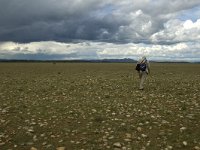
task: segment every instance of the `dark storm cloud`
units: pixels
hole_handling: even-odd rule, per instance
[[[63,60],[67,59],[76,58],[78,55],[76,53],[68,54],[50,54],[44,53],[28,54],[21,53],[17,54],[10,54],[6,53],[4,54],[2,53],[0,54],[4,56],[3,59],[8,59],[23,60]],[[1,56],[0,59],[2,59]]]
[[[118,25],[125,24],[119,20],[115,21],[115,18],[111,16],[99,19],[94,17],[92,14],[96,12],[96,7],[100,7],[98,0],[94,5],[94,2],[87,0],[85,2],[71,1],[70,0],[66,1],[62,0],[58,2],[54,0],[42,0],[44,1],[36,0],[37,1],[23,0],[14,1],[8,0],[4,0],[0,2],[0,21],[0,40],[3,41],[28,42],[35,41],[46,41],[51,40],[60,41],[85,40],[97,40],[100,38],[107,38],[102,36],[101,35],[102,29],[106,29],[111,35],[117,32]]]

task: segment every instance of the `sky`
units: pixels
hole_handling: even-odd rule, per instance
[[[200,0],[58,0],[0,0],[0,59],[14,59],[37,60],[62,60],[85,59],[119,59],[126,58],[137,59],[144,55],[150,60],[173,61],[200,61]]]

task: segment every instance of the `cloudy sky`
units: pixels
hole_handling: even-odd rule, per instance
[[[200,61],[200,0],[58,0],[0,0],[0,59],[24,59],[47,60],[52,59],[56,60],[75,59],[94,59],[117,58],[129,58],[136,59],[144,54],[151,60],[171,60]]]

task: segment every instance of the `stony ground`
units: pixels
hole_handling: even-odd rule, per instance
[[[168,150],[172,149],[177,150],[200,150],[200,69],[200,64],[151,64],[151,75],[148,76],[144,91],[138,91],[138,77],[134,69],[134,64],[89,63],[0,63],[0,150],[52,150],[56,149],[61,150],[104,150],[108,149],[123,150]]]

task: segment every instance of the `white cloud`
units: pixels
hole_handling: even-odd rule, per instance
[[[46,41],[44,42],[35,42],[22,44],[18,43],[10,42],[4,42],[0,44],[0,52],[5,51],[3,52],[7,51],[9,53],[18,54],[16,53],[31,54],[40,53],[57,54],[64,54],[71,53],[74,51],[69,47],[70,45],[66,43],[55,42],[53,41]],[[17,50],[19,51],[16,51]]]
[[[175,19],[177,20],[172,20],[168,21],[165,25],[165,27],[163,30],[152,35],[151,38],[152,42],[157,43],[167,42],[171,43],[184,42],[192,42],[190,41],[196,42],[200,41],[200,19],[199,19],[195,22],[194,22],[190,20],[182,21]]]
[[[139,44],[127,43],[129,44],[118,44],[99,42],[93,42],[87,41],[80,43],[74,44],[76,43],[66,43],[54,42],[48,41],[50,42],[35,42],[27,44],[19,44],[11,42],[1,43],[0,46],[0,59],[8,59],[12,58],[16,55],[23,55],[33,54],[52,55],[62,55],[61,59],[93,59],[116,58],[131,58],[136,59],[142,55],[146,55],[149,59],[156,60],[181,60],[196,61],[200,61],[200,43],[192,44],[194,43],[180,43],[171,45]],[[52,56],[51,59],[55,59]]]

